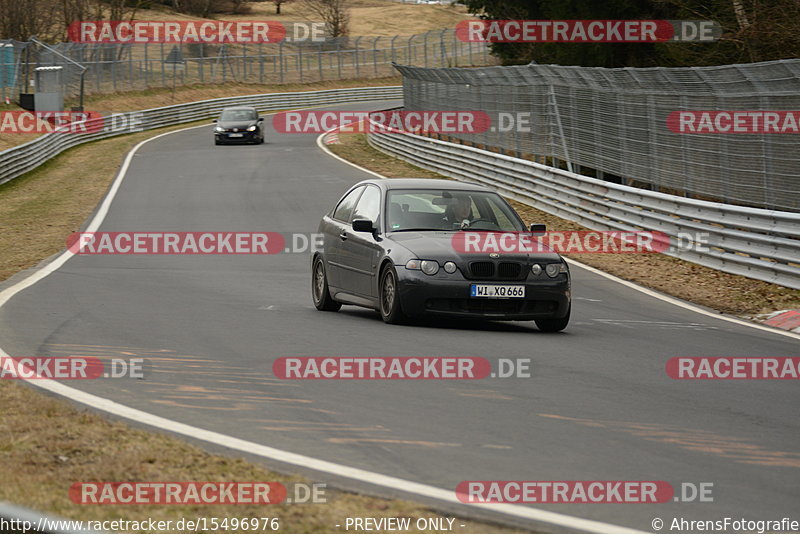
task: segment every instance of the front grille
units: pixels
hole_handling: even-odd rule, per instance
[[[519,277],[521,270],[521,265],[518,263],[505,262],[501,262],[498,266],[498,279],[515,279]]]
[[[489,261],[478,261],[469,263],[469,274],[471,279],[492,280],[517,280],[524,279],[526,275],[523,264],[516,262],[500,262],[496,264]]]
[[[470,263],[470,272],[473,277],[478,278],[490,278],[494,276],[495,266],[493,262],[484,262],[474,262]]]

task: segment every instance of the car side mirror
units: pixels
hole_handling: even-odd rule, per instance
[[[354,231],[359,232],[367,232],[372,233],[375,229],[372,221],[365,219],[356,219],[352,221],[352,227]]]
[[[217,123],[217,119],[212,119],[212,123]]]
[[[531,224],[530,226],[530,230],[532,233],[539,234],[539,233],[544,234],[546,231],[546,225],[544,224]]]
[[[263,117],[259,117],[257,120],[257,122],[263,122],[264,120],[264,118]]]

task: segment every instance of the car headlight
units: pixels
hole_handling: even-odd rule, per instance
[[[256,130],[256,125],[253,125],[249,127],[248,126],[247,131],[251,132]]]
[[[216,131],[214,132],[224,132],[225,130],[225,129],[219,126],[215,126],[214,130]]]
[[[455,263],[451,261],[447,261],[443,266],[444,271],[448,273],[448,274],[452,274],[456,272],[457,268],[457,267]]]
[[[549,277],[553,278],[557,276],[562,273],[566,273],[567,269],[566,264],[562,262],[556,263],[547,264],[545,268],[546,272]]]
[[[421,263],[421,269],[425,274],[430,275],[435,275],[439,270],[439,266],[438,262],[430,260],[423,260]]]
[[[541,265],[537,264],[533,264],[531,267],[531,272],[536,276],[540,275],[543,269],[542,269]]]

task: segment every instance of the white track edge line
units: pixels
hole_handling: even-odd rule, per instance
[[[652,297],[674,305],[700,314],[736,324],[757,329],[774,334],[785,336],[800,340],[800,334],[750,322],[723,314],[719,312],[715,313],[674,297],[668,296],[635,283],[618,277],[572,259],[564,258],[570,263],[615,282],[621,284]],[[349,161],[335,154],[320,140],[334,130],[330,130],[318,137],[317,142],[318,146],[331,156],[360,170],[381,178],[387,177]]]
[[[289,464],[310,468],[314,470],[453,504],[464,505],[455,495],[455,490],[448,490],[284,451],[178,422],[123,405],[102,397],[96,396],[51,380],[35,380],[25,380],[32,385],[101,411],[153,427],[243,452]],[[469,504],[472,506],[522,519],[537,521],[597,534],[643,534],[643,531],[512,504]],[[137,151],[148,142],[167,135],[208,126],[204,124],[163,133],[142,141],[133,147],[126,157],[112,185],[86,231],[95,231],[103,221]],[[18,293],[53,273],[75,254],[66,249],[59,257],[29,276],[0,292],[0,308]],[[9,358],[8,354],[0,347],[0,357]]]

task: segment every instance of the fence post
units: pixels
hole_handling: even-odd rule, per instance
[[[336,47],[337,69],[338,79],[342,79],[342,64],[341,43],[340,38],[336,38]]]
[[[283,84],[284,78],[283,72],[284,70],[284,53],[283,55],[284,42],[282,39],[279,43],[279,81]]]
[[[324,80],[323,70],[322,47],[322,43],[318,43],[318,49],[317,53],[318,65],[319,76],[320,82]]]
[[[299,75],[300,81],[302,84],[304,75],[303,72],[303,66],[302,43],[298,43],[297,47],[297,57],[298,61],[297,62],[299,69]]]
[[[160,43],[160,61],[161,67],[162,83],[162,87],[166,87],[164,59],[165,59],[164,54],[164,42]]]
[[[442,29],[440,35],[440,41],[441,61],[440,65],[444,67],[449,66],[446,61],[447,57],[447,53],[446,49],[445,38],[444,36],[447,30],[448,29]]]
[[[354,50],[355,58],[356,78],[360,78],[360,73],[359,56],[358,52],[359,48],[359,43],[362,37],[358,37],[355,41],[355,48]]]
[[[259,42],[258,45],[259,67],[259,83],[264,83],[264,62],[263,47],[263,43]]]
[[[428,62],[429,64],[428,55],[428,32],[423,33],[423,47],[424,61],[424,65],[427,69],[429,67]]]
[[[377,58],[377,44],[380,39],[380,37],[376,37],[374,40],[373,45],[373,58],[374,74],[377,78],[378,73]]]

